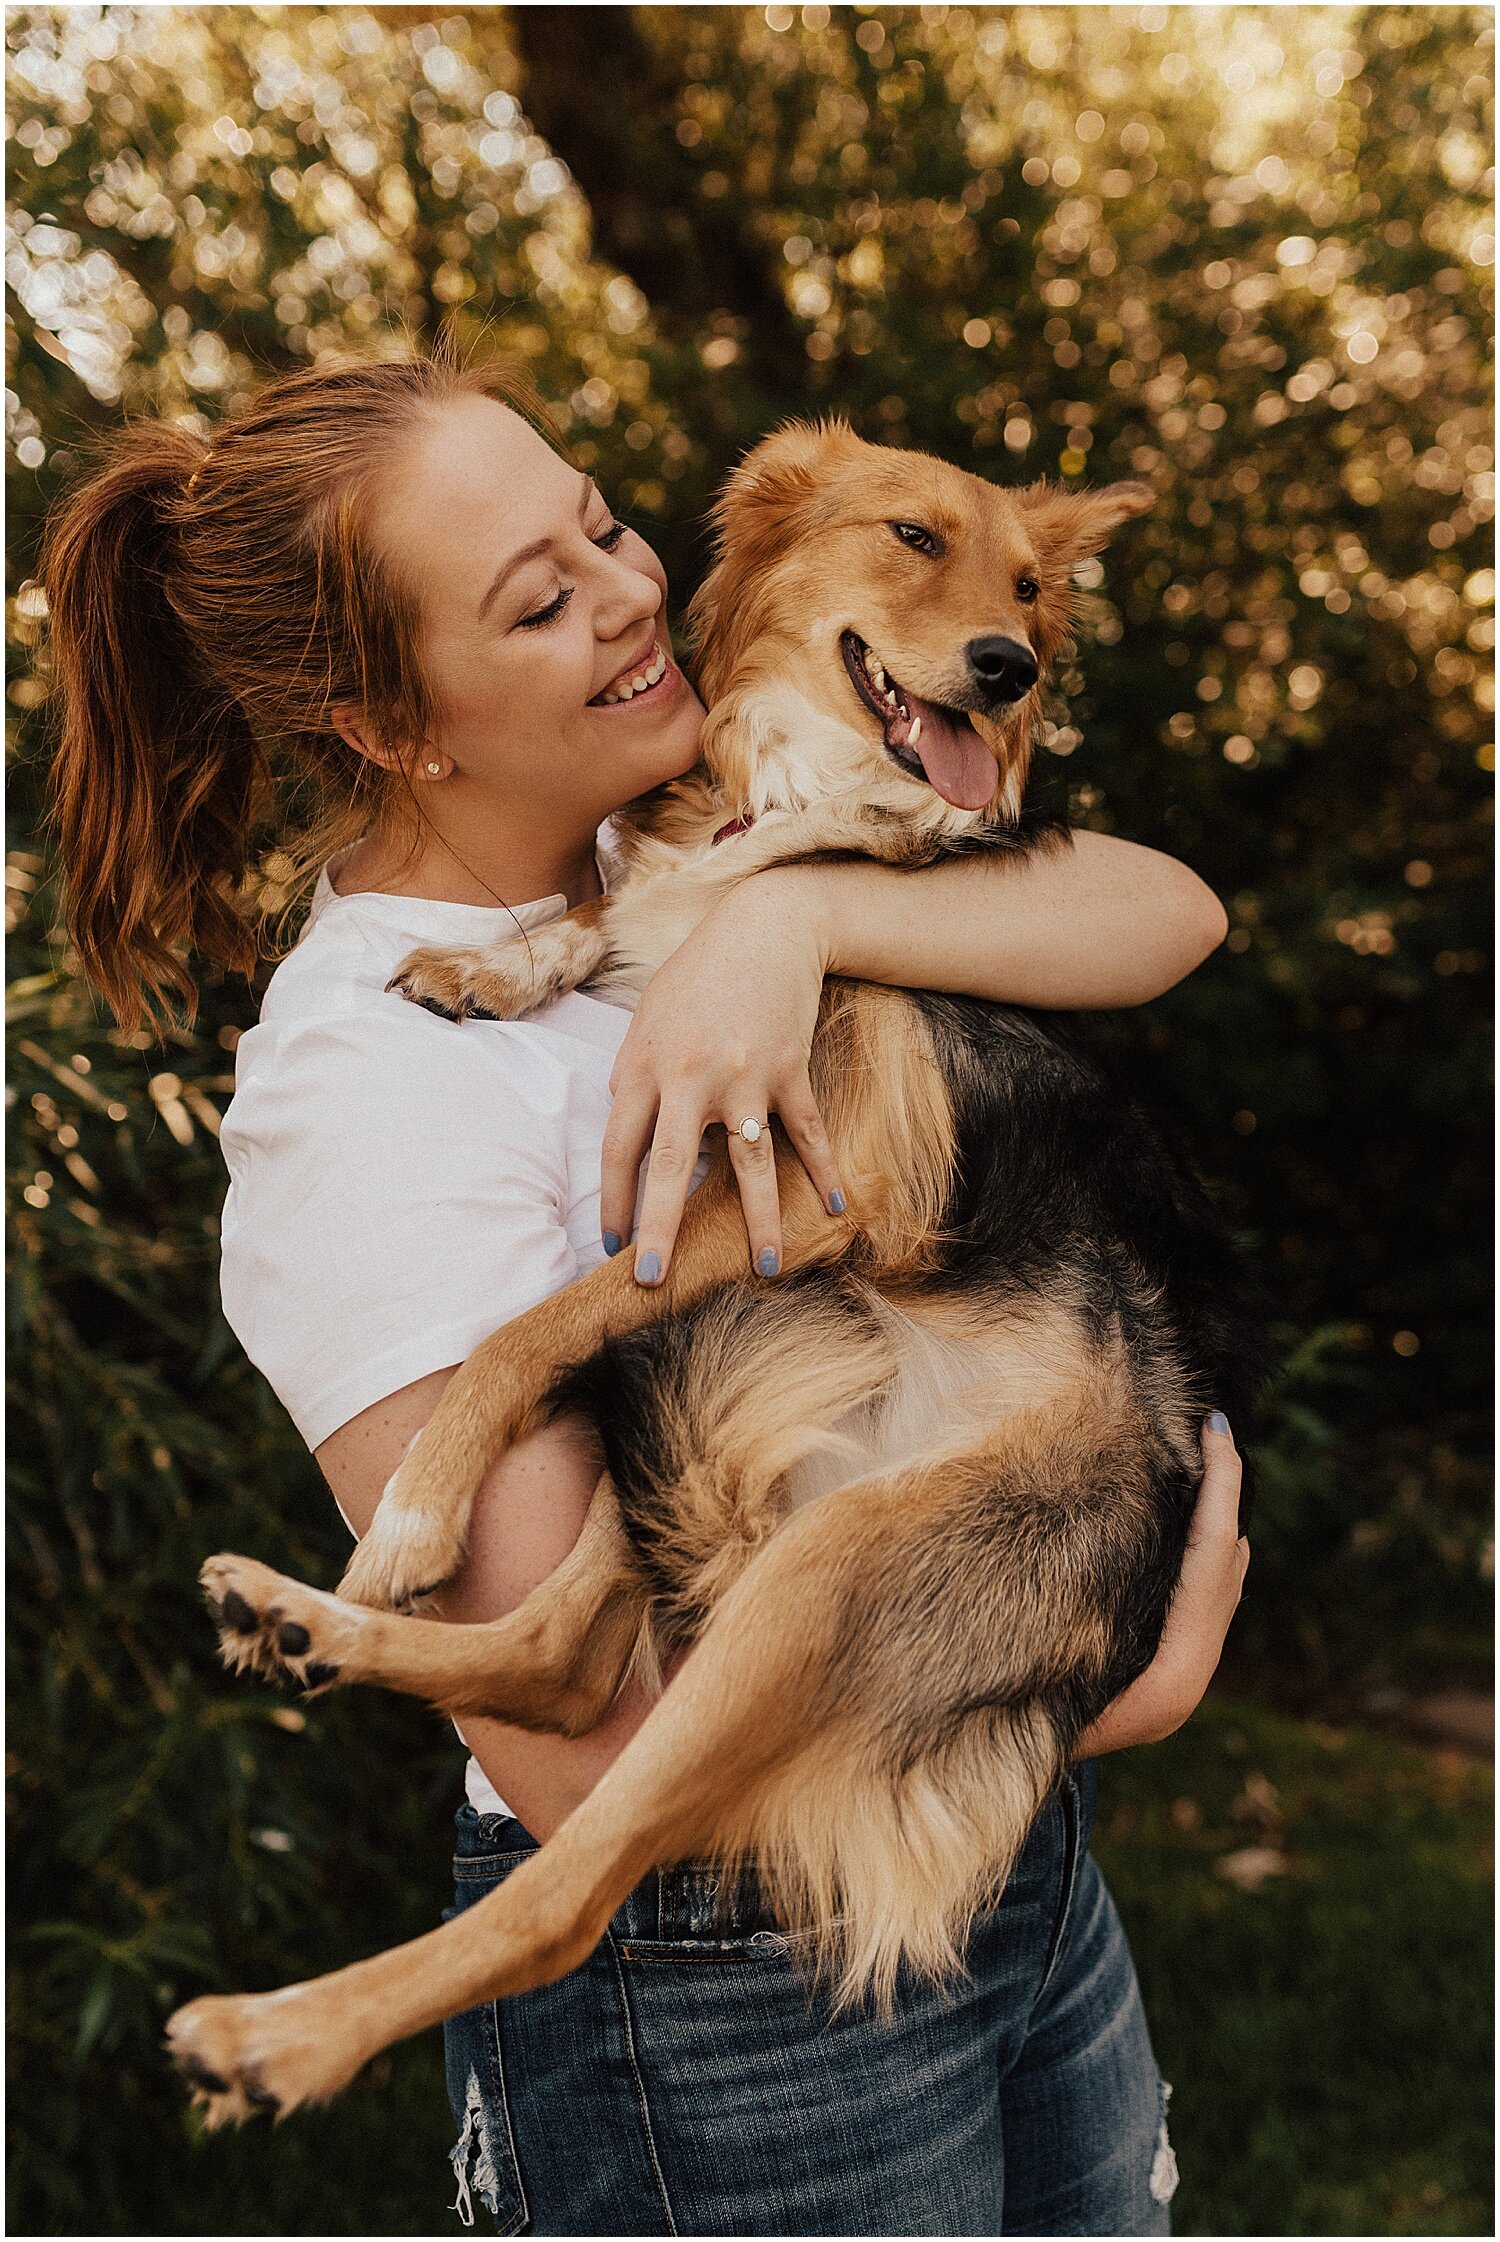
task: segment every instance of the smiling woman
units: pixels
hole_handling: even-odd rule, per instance
[[[376,890],[416,877],[436,886],[433,899],[492,906],[500,892],[532,897],[556,886],[559,861],[569,859],[561,889],[572,903],[597,890],[590,849],[579,846],[621,803],[692,766],[703,710],[679,668],[664,655],[666,582],[658,560],[639,536],[615,519],[597,487],[500,398],[470,390],[415,418],[388,457],[365,514],[365,533],[382,570],[414,604],[433,701],[423,760],[422,817],[415,862],[409,833],[373,832],[342,866],[340,887]],[[410,745],[381,725],[378,711],[340,700],[331,713],[347,744],[386,771],[400,770]],[[499,851],[507,864],[505,888],[482,875]]]
[[[695,764],[705,711],[671,654],[661,564],[551,442],[531,395],[495,373],[424,360],[316,368],[272,384],[208,446],[178,428],[137,423],[56,512],[44,556],[64,717],[54,776],[73,930],[87,970],[127,1023],[194,996],[192,954],[248,971],[257,952],[238,894],[268,841],[321,868],[306,927],[236,1051],[236,1094],[221,1136],[233,1180],[223,1224],[225,1308],[360,1533],[458,1364],[486,1334],[632,1242],[640,1282],[664,1275],[706,1126],[729,1125],[751,1269],[773,1280],[782,1245],[769,1122],[774,1114],[835,1220],[843,1200],[806,1062],[827,972],[1053,1006],[1140,1002],[1188,972],[1220,937],[1223,914],[1198,881],[1168,859],[1095,835],[1027,864],[789,865],[744,881],[660,967],[634,1016],[581,989],[525,1021],[439,1020],[387,987],[412,946],[523,939],[598,895],[611,876],[611,815]],[[1127,1947],[1085,1850],[1087,1773],[1044,1806],[1006,1899],[975,1929],[971,1989],[952,2007],[913,1998],[895,2030],[807,2005],[786,1941],[747,1898],[724,1938],[689,1871],[640,1888],[593,1958],[556,1992],[459,2018],[448,2036],[460,2175],[508,2225],[570,2231],[1159,2231],[1159,2092]],[[482,1894],[579,1805],[644,1716],[648,1692],[627,1686],[590,1734],[537,1735],[465,1715],[474,1760],[460,1820],[460,1907]],[[562,1418],[492,1469],[480,1490],[464,1569],[442,1589],[444,1619],[494,1619],[560,1566],[578,1539],[598,1472],[590,1428]],[[1094,1750],[1166,1733],[1196,1704],[1216,1661],[1243,1571],[1232,1441],[1216,1429],[1187,1568],[1159,1658],[1083,1739]],[[1007,695],[971,646],[964,688],[903,658],[910,715]],[[742,2132],[730,2112],[776,2113],[801,2066],[796,2126]],[[833,638],[825,686],[856,706]],[[1031,642],[1018,550],[1014,643]],[[706,1942],[733,1973],[681,1970]],[[880,531],[903,568],[941,564]],[[912,2079],[934,2085],[912,2123]]]

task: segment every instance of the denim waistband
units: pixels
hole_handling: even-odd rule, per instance
[[[751,1867],[730,1873],[712,1862],[688,1861],[667,1869],[650,1871],[628,1896],[613,1919],[618,1938],[677,1942],[738,1940],[781,1941],[784,1936]],[[457,1811],[455,1826],[455,1875],[458,1882],[486,1881],[516,1865],[539,1848],[535,1840],[516,1817],[480,1813],[466,1802]],[[1036,1818],[1016,1865],[1015,1877],[1039,1865],[1061,1843],[1065,1809],[1060,1793],[1049,1799]],[[1065,1788],[1072,1794],[1069,1806],[1081,1823],[1078,1850],[1087,1847],[1096,1790],[1093,1763],[1085,1760],[1073,1768]]]
[[[629,1894],[613,1920],[617,1935],[628,1939],[682,1942],[782,1936],[751,1869],[732,1873],[711,1862],[687,1861],[668,1869],[652,1870]],[[479,1813],[466,1802],[456,1812],[455,1875],[461,1885],[469,1876],[485,1878],[513,1866],[538,1849],[537,1842],[515,1817]]]

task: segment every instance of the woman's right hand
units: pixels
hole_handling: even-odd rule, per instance
[[[609,1253],[631,1244],[640,1164],[650,1154],[634,1247],[635,1274],[645,1286],[660,1282],[669,1265],[705,1129],[722,1123],[744,1210],[750,1270],[766,1279],[781,1273],[782,1235],[770,1117],[774,1112],[804,1164],[830,1217],[845,1211],[831,1145],[811,1087],[808,1064],[826,967],[814,886],[768,871],[731,890],[662,966],[647,985],[611,1075],[613,1106],[604,1141],[601,1177],[601,1230]],[[738,1123],[749,1116],[764,1126],[753,1146],[738,1134]]]

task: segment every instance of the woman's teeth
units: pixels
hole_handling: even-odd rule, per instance
[[[607,705],[629,700],[637,694],[648,690],[662,678],[667,664],[667,658],[658,642],[653,642],[652,654],[647,665],[641,672],[617,684],[599,696],[600,704]]]

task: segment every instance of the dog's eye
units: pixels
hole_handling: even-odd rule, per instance
[[[919,525],[910,522],[894,521],[888,524],[899,540],[912,549],[930,555],[937,555],[941,550],[940,542],[932,533]]]
[[[1038,582],[1030,575],[1024,575],[1017,580],[1016,596],[1024,602],[1030,604],[1038,598],[1040,589]]]

